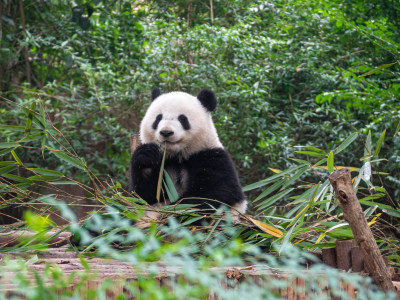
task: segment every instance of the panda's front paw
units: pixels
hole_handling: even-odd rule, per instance
[[[145,174],[150,172],[154,169],[159,167],[162,159],[162,155],[158,146],[154,143],[150,143],[148,144],[144,144],[138,147],[133,154],[131,160],[132,166],[134,169],[143,171]]]

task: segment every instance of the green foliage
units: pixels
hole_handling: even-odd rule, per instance
[[[317,299],[327,299],[340,295],[342,299],[350,299],[350,296],[341,292],[339,287],[348,282],[358,289],[358,298],[363,299],[396,299],[394,294],[384,294],[373,285],[370,278],[338,271],[315,263],[304,272],[306,261],[312,259],[311,255],[302,253],[289,244],[279,257],[268,254],[259,247],[242,242],[240,232],[228,225],[210,238],[209,232],[191,231],[171,217],[168,220],[168,224],[157,229],[154,227],[146,232],[128,224],[126,218],[122,218],[119,214],[114,214],[112,219],[98,215],[96,223],[106,228],[112,223],[124,231],[111,231],[104,235],[90,239],[90,244],[97,246],[97,255],[132,263],[139,278],[125,283],[124,289],[137,297],[156,299],[180,299],[184,298],[203,299],[211,293],[223,299],[242,299],[249,296],[255,299],[280,299],[275,290],[287,287],[296,276],[304,280],[306,286],[313,286],[312,294]],[[42,277],[36,274],[34,282],[25,279],[30,277],[28,266],[38,260],[34,257],[28,261],[20,260],[17,264],[13,261],[6,260],[0,272],[9,272],[8,278],[14,274],[19,274],[10,280],[18,286],[18,294],[30,299],[63,297],[77,299],[91,299],[105,297],[106,290],[110,288],[110,282],[106,281],[93,291],[85,282],[96,279],[97,273],[88,266],[83,255],[81,255],[82,264],[86,267],[86,272],[76,273],[66,276],[57,267],[45,266]],[[268,266],[268,270],[261,271],[256,279],[251,276],[246,277],[238,284],[226,279],[225,268],[232,266],[246,269],[249,265],[258,266],[262,264]],[[113,242],[119,242],[123,240],[136,245],[128,251],[119,251],[109,245]],[[72,216],[66,205],[47,197],[46,203],[58,206],[65,217]],[[90,234],[79,226],[74,218],[71,218],[70,230],[83,236]],[[158,278],[168,269],[171,275],[160,289]],[[270,275],[276,272],[288,272],[289,276],[287,282]],[[332,294],[323,294],[323,286],[329,287]],[[73,282],[77,285],[75,289],[65,289]],[[119,295],[124,299],[128,295]],[[167,242],[172,238],[174,242]],[[263,283],[261,289],[260,279]],[[53,279],[50,283],[47,279]]]
[[[348,136],[353,127],[381,132],[386,128],[392,135],[399,120],[397,99],[399,95],[398,64],[399,42],[396,27],[398,4],[385,1],[366,4],[362,1],[340,3],[336,1],[231,1],[219,0],[208,3],[187,1],[166,2],[157,0],[146,4],[127,1],[78,1],[71,7],[67,1],[59,1],[53,5],[27,1],[24,5],[33,9],[25,9],[26,29],[22,29],[18,6],[10,1],[5,4],[6,11],[15,11],[13,15],[2,16],[3,32],[1,50],[10,58],[2,63],[5,74],[2,89],[7,97],[24,106],[31,105],[33,111],[39,97],[44,102],[55,127],[63,132],[77,152],[98,176],[109,175],[125,183],[125,173],[129,158],[127,135],[138,131],[139,121],[148,101],[151,88],[158,85],[165,91],[182,90],[196,94],[204,86],[216,91],[220,104],[215,117],[220,136],[236,162],[245,183],[255,182],[267,172],[268,167],[285,168],[292,164],[286,159],[296,144],[333,145]],[[16,76],[23,70],[21,47],[27,47],[30,58],[31,86],[21,85],[25,78]],[[22,127],[20,113],[5,103],[1,123]],[[397,144],[383,146],[389,160],[388,171],[399,169],[397,160],[399,148]],[[397,194],[398,183],[391,179],[390,193]],[[49,158],[39,167],[55,166],[56,161]],[[347,158],[351,165],[357,160],[356,148],[354,154]],[[31,151],[20,155],[33,159],[37,154]],[[62,171],[72,175],[69,163]],[[45,138],[36,131],[38,141]]]
[[[280,239],[284,247],[290,241],[295,244],[306,249],[321,248],[327,245],[333,245],[336,240],[353,238],[353,234],[348,224],[343,218],[343,212],[335,197],[327,176],[336,169],[345,167],[334,164],[336,159],[342,151],[347,156],[347,151],[357,139],[357,133],[353,133],[334,150],[329,152],[310,146],[301,147],[306,151],[295,151],[300,154],[308,156],[306,160],[292,158],[298,165],[282,171],[275,170],[277,174],[245,187],[245,191],[268,186],[254,201],[256,212],[267,222],[274,222],[274,226],[285,232]],[[382,132],[374,148],[370,131],[365,142],[365,152],[362,158],[363,164],[361,168],[347,166],[353,174],[354,190],[358,194],[359,200],[364,209],[364,213],[377,237],[382,252],[387,253],[390,258],[398,264],[400,263],[400,254],[397,246],[398,240],[396,227],[400,224],[400,210],[397,206],[397,202],[390,197],[382,184],[385,180],[381,177],[389,174],[378,171],[382,160],[378,156],[385,137],[385,131]],[[266,242],[256,234],[252,237],[253,241],[258,240],[261,245]],[[381,236],[378,230],[384,230],[387,235]],[[277,205],[284,206],[279,210],[275,209]]]

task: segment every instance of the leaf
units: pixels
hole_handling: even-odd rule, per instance
[[[33,141],[41,139],[43,134],[45,133],[41,132],[40,133],[32,134],[34,135],[29,135],[18,141],[20,143],[24,143]]]
[[[0,149],[10,148],[14,148],[22,146],[20,144],[13,142],[7,143],[9,142],[4,142],[6,143],[0,143]]]
[[[16,148],[5,148],[7,149],[0,150],[0,157],[8,154]]]
[[[279,238],[283,236],[283,234],[281,231],[270,225],[268,225],[262,222],[257,220],[250,217],[249,218],[252,223],[264,232],[271,235]]]
[[[269,168],[268,169],[277,174],[281,173],[282,171],[277,169]]]
[[[11,166],[7,166],[2,168],[0,168],[0,175],[11,172],[17,169],[18,167],[19,166],[12,165]]]
[[[261,202],[258,206],[257,211],[263,210],[264,209],[270,206],[276,202],[276,201],[280,200],[294,190],[295,189],[291,188],[287,190],[284,190],[281,192]]]
[[[331,150],[328,156],[327,163],[327,167],[330,174],[333,172],[334,172],[334,155],[332,151]]]
[[[295,146],[295,148],[302,148],[306,150],[318,153],[320,153],[324,154],[324,157],[327,153],[324,150],[317,148],[313,146]]]
[[[179,198],[179,196],[178,194],[171,178],[166,170],[164,170],[164,181],[165,179],[164,185],[166,189],[168,196],[169,201],[172,203],[176,202]]]
[[[400,127],[400,119],[399,122],[397,125],[394,136],[395,137],[399,131]]]
[[[303,167],[304,167],[305,164],[301,164],[290,168],[278,174],[276,174],[270,177],[257,182],[243,187],[243,191],[247,191],[255,189],[266,185],[281,177],[282,177],[287,174],[295,171]],[[310,165],[309,163],[306,165]]]
[[[397,60],[396,62],[388,64],[384,64],[368,72],[358,76],[359,78],[362,77],[369,76],[378,72],[382,70],[390,67],[395,64],[397,64]]]
[[[83,165],[81,161],[72,157],[61,151],[53,150],[52,152],[55,156],[64,161],[82,170],[86,171],[86,169],[85,165]]]
[[[372,155],[372,145],[371,130],[369,130],[366,141],[366,152],[364,152],[364,155]],[[368,159],[369,160],[367,157],[366,160]]]
[[[14,131],[23,132],[25,131],[25,127],[21,126],[5,125],[0,125],[0,128],[9,129],[7,130]],[[31,128],[31,131],[37,131],[42,129]]]
[[[280,254],[281,252],[286,246],[288,244],[293,231],[297,224],[297,220],[296,222],[286,234],[284,238],[283,242],[279,251]]]
[[[18,164],[18,165],[22,166],[23,164],[22,162],[17,155],[14,150],[12,151],[11,152],[11,153],[15,160]]]
[[[368,221],[368,226],[370,226],[374,224],[375,223],[376,223],[378,217],[380,217],[381,213],[378,213],[369,223]]]
[[[156,194],[156,198],[158,202],[160,202],[160,198],[162,185],[162,181],[164,168],[165,159],[166,151],[166,147],[163,154],[163,156],[161,164],[160,171],[158,179]]]
[[[324,157],[326,154],[318,152],[308,151],[294,151],[297,153],[311,156],[316,157]]]
[[[315,244],[317,244],[326,236],[326,232],[325,232],[321,233],[321,234],[316,241]]]
[[[333,167],[337,170],[339,169],[343,169],[345,168],[349,169],[350,172],[359,172],[360,170],[360,168],[349,167],[343,166],[337,166]],[[314,165],[310,167],[314,168],[318,168],[328,170],[328,167],[326,166],[316,166]]]
[[[3,177],[13,180],[17,182],[25,183],[27,184],[31,184],[34,183],[30,180],[26,178],[22,177],[12,174],[2,174]]]
[[[0,161],[0,166],[3,166],[14,165],[14,166],[18,164],[14,161]]]
[[[58,177],[65,177],[63,176],[65,175],[60,172],[52,170],[36,168],[26,168],[29,170],[37,174],[42,175]]]
[[[25,133],[29,134],[32,126],[33,112],[35,111],[36,107],[36,101],[33,101],[30,107],[30,110],[27,110],[28,114],[28,117],[27,122],[25,128]]]
[[[285,188],[289,186],[299,178],[308,170],[310,166],[308,165],[307,165],[302,168],[287,181],[284,184],[283,188]]]
[[[26,179],[33,181],[42,181],[44,182],[56,180],[60,178],[59,176],[43,175],[36,175],[29,177]]]
[[[278,189],[284,184],[284,180],[281,180],[276,182],[260,194],[254,201],[255,202],[256,202],[261,199],[266,197],[267,196],[271,193]]]
[[[374,157],[378,156],[379,153],[383,142],[385,138],[386,129],[385,129],[380,136],[380,137],[377,143],[374,154]]]
[[[357,139],[359,133],[355,132],[348,137],[333,151],[335,155],[341,152],[347,148],[352,142]]]

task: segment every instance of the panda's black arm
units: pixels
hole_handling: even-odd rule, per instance
[[[198,204],[199,209],[210,209],[210,205],[217,208],[221,205],[220,201],[230,206],[240,203],[245,197],[241,188],[237,174],[230,156],[226,150],[219,148],[215,149],[205,150],[191,156],[186,163],[186,167],[189,171],[189,175],[187,191],[182,196],[182,203],[193,204]],[[204,199],[213,199],[208,201]],[[218,202],[211,200],[217,200]]]
[[[156,194],[158,180],[162,157],[162,155],[157,145],[153,143],[145,144],[138,147],[131,156],[130,169],[130,178],[129,191],[130,193],[134,192],[147,202],[149,204],[153,204],[157,203]]]

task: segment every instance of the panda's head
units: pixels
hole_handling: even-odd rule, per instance
[[[152,96],[152,101],[140,125],[140,137],[142,143],[155,143],[160,145],[163,151],[165,149],[168,156],[176,156],[185,158],[202,150],[222,147],[211,117],[211,112],[215,109],[217,102],[214,93],[208,90],[204,89],[195,97],[189,94],[182,92],[174,92],[163,94],[157,89],[153,89]]]

